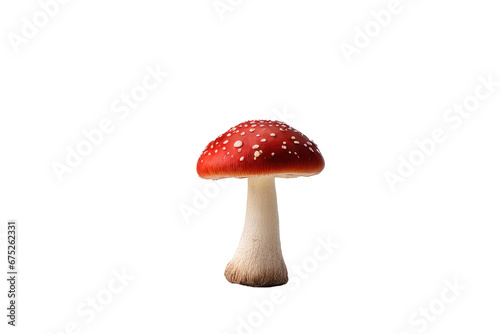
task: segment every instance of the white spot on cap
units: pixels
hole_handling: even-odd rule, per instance
[[[245,132],[241,132],[242,137],[244,134],[245,136]]]
[[[300,144],[300,142],[298,141],[294,141],[294,144]]]
[[[291,139],[296,139],[295,136],[291,136]]]
[[[275,137],[277,135],[275,133],[271,133],[270,136]]]
[[[228,140],[226,140],[222,143],[225,144],[229,143],[228,142]]]
[[[259,157],[261,153],[259,151],[255,151],[254,154],[255,157]]]
[[[260,147],[258,146],[260,145],[256,144],[252,146],[252,149],[257,149]]]
[[[284,146],[286,143],[286,141],[283,141]]]
[[[255,131],[255,128],[252,128],[248,131],[253,132]]]
[[[282,149],[285,149],[285,151],[287,147],[284,145],[283,144]]]
[[[309,146],[309,150],[314,153],[314,149],[310,147]]]
[[[231,136],[231,133],[228,133],[227,135],[228,137]]]
[[[266,139],[261,139],[261,142],[266,142]]]
[[[233,143],[234,147],[240,147],[244,144],[243,143],[241,140],[237,140],[234,144]]]
[[[271,156],[274,156],[276,154],[273,152],[272,151]]]
[[[226,150],[226,147],[221,148],[224,150]]]
[[[244,159],[244,157],[240,157],[239,161],[243,161]]]

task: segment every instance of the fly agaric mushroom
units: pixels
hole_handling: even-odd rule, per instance
[[[323,157],[316,145],[299,131],[280,121],[255,120],[241,123],[219,136],[207,145],[197,162],[197,171],[200,177],[214,180],[231,177],[248,178],[248,188],[246,217],[243,231],[239,245],[232,260],[228,264],[225,271],[225,276],[229,282],[256,287],[267,287],[285,284],[288,280],[287,270],[282,254],[279,233],[279,222],[275,184],[275,177],[290,178],[301,176],[310,176],[320,173],[325,165]]]

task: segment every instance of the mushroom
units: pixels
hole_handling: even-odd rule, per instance
[[[279,221],[275,183],[275,177],[288,178],[316,175],[323,170],[325,163],[322,155],[316,144],[299,131],[280,121],[254,120],[236,125],[207,145],[197,162],[197,172],[200,177],[214,180],[231,177],[240,178],[248,178],[248,190],[246,216],[243,232],[237,249],[232,260],[228,264],[225,270],[225,277],[229,282],[256,287],[278,286],[287,283],[288,279],[287,269],[282,254],[279,233]]]

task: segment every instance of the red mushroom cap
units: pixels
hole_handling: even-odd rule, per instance
[[[254,120],[241,123],[231,128],[211,142],[206,146],[197,162],[197,171],[200,177],[208,179],[218,179],[232,177],[242,178],[267,175],[274,175],[278,177],[286,177],[309,176],[317,174],[323,170],[325,163],[322,155],[316,144],[311,141],[307,136],[283,122],[264,120]]]

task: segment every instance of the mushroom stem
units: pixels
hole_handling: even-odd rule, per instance
[[[279,220],[274,176],[248,177],[248,192],[246,217],[243,231],[239,245],[232,260],[228,264],[225,271],[225,276],[229,282],[256,287],[267,287],[285,284],[288,280],[287,269],[282,254],[279,233]]]

